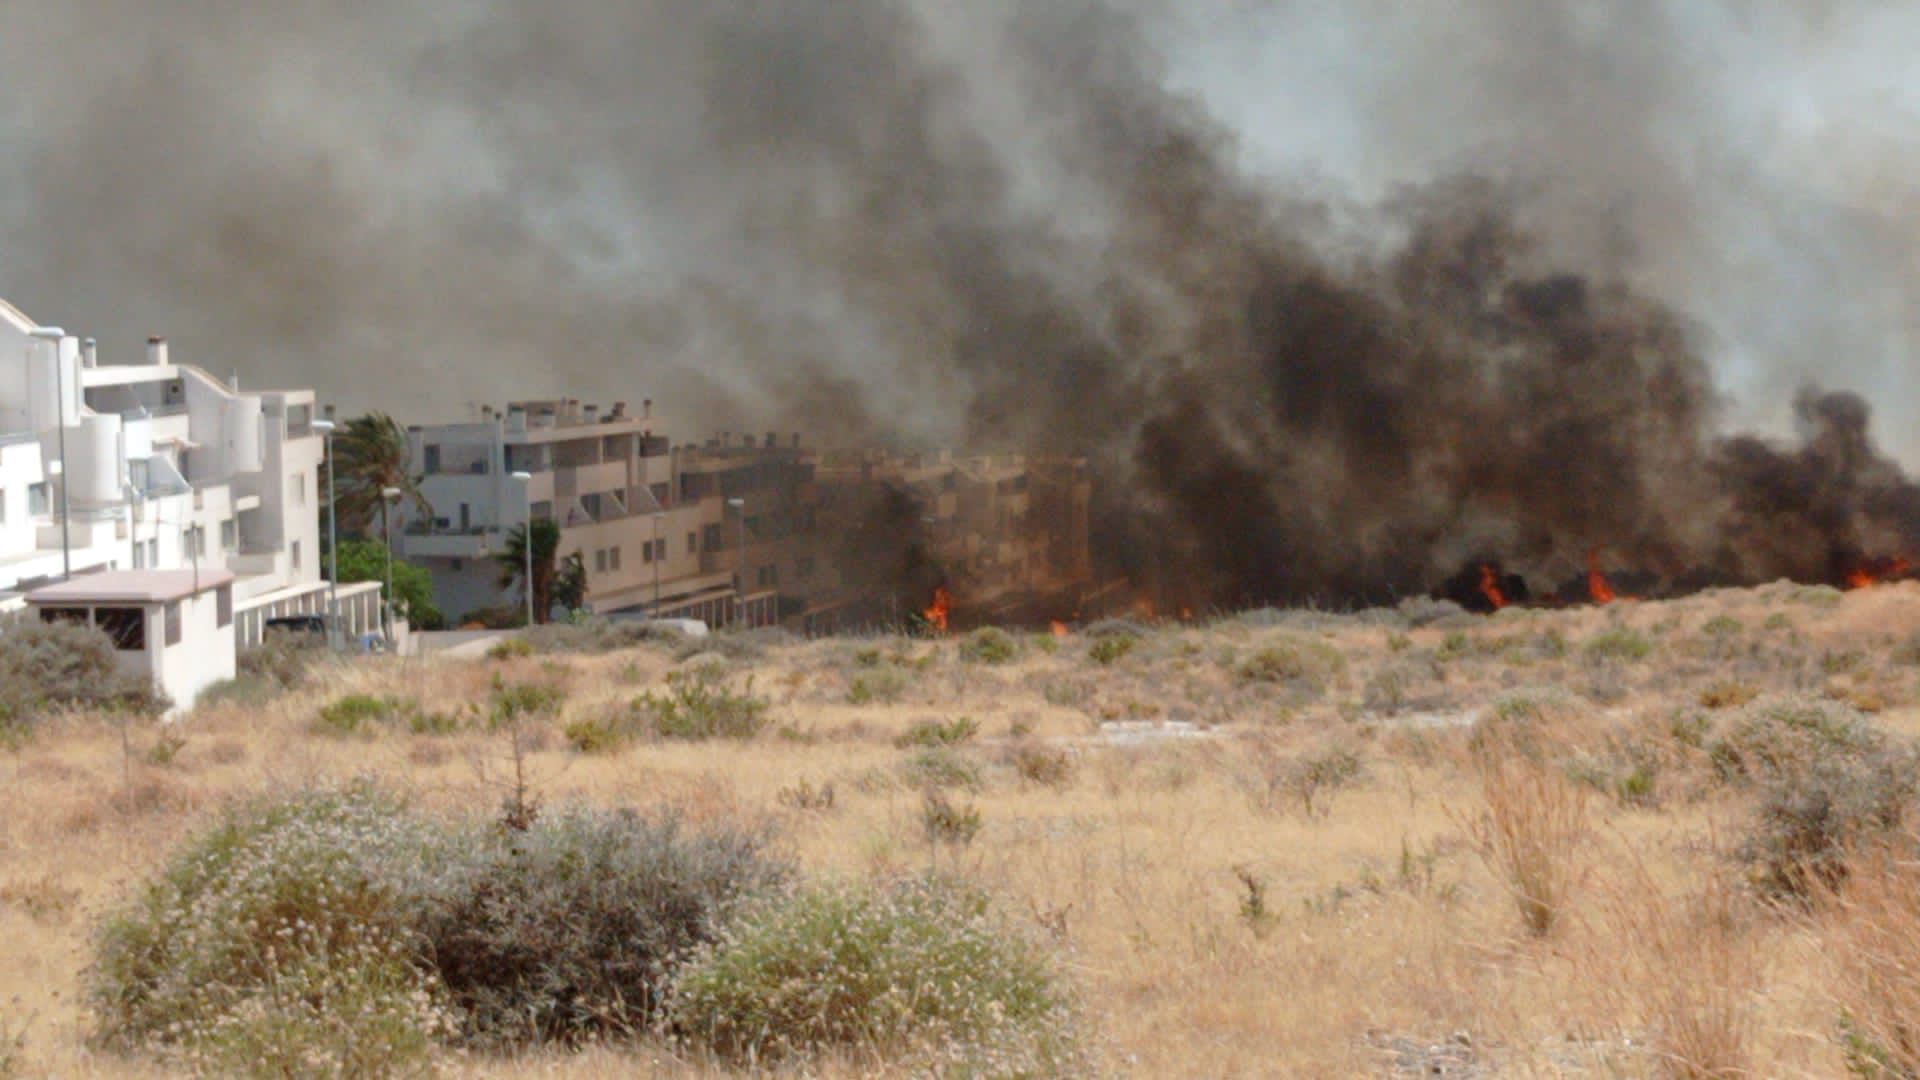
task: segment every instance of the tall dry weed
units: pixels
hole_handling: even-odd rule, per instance
[[[1920,864],[1910,855],[1883,851],[1862,862],[1830,898],[1824,935],[1825,950],[1836,965],[1832,992],[1839,1010],[1839,1035],[1851,1072],[1861,1077],[1920,1077]]]
[[[1757,995],[1764,975],[1756,911],[1749,896],[1733,882],[1715,875],[1700,892],[1675,896],[1663,890],[1641,868],[1613,893],[1590,970],[1612,970],[1611,991],[1622,1011],[1636,1018],[1658,1074],[1678,1080],[1726,1080],[1754,1076],[1754,1048],[1759,1024]]]
[[[1562,921],[1583,875],[1583,852],[1590,834],[1586,795],[1551,766],[1503,748],[1490,746],[1475,756],[1481,791],[1481,805],[1462,823],[1477,853],[1510,890],[1528,933],[1544,938]]]

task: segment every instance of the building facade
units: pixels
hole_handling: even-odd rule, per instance
[[[176,362],[165,339],[151,338],[135,363],[103,364],[94,343],[39,324],[0,300],[0,611],[20,610],[31,591],[96,571],[191,570],[229,573],[234,634],[239,645],[257,644],[270,617],[327,612],[330,588],[322,578],[318,472],[324,447],[314,424],[314,396],[311,390],[243,392],[194,365]],[[353,633],[378,624],[378,583],[339,587],[341,617]]]
[[[587,574],[586,609],[600,614],[641,610],[661,617],[696,617],[715,625],[769,625],[783,618],[782,584],[802,581],[808,568],[798,537],[813,527],[807,503],[812,467],[796,441],[714,439],[706,447],[674,446],[647,401],[636,414],[619,402],[604,410],[575,399],[512,402],[499,411],[489,407],[473,422],[409,427],[409,457],[427,507],[404,507],[395,541],[398,552],[431,573],[438,606],[457,622],[491,611],[510,612],[521,602],[517,589],[501,584],[509,535],[528,520],[553,520],[560,528],[559,558],[578,555]]]

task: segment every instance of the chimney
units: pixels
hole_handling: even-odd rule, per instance
[[[493,407],[489,404],[483,404],[481,408],[481,415],[483,422],[490,422],[493,417]]]
[[[609,417],[610,420],[621,420],[626,418],[627,403],[624,401],[617,401],[613,403]]]
[[[88,337],[82,340],[81,350],[82,363],[85,368],[97,368],[97,339]]]
[[[595,404],[586,404],[583,408],[583,418],[585,423],[590,424],[594,424],[598,422],[599,405]]]
[[[149,364],[156,366],[165,366],[169,364],[169,354],[167,338],[159,336],[150,336],[147,341],[147,359]]]
[[[770,431],[767,432],[764,445],[769,449],[773,449],[777,447],[777,433]]]
[[[324,418],[330,421],[334,419],[337,407],[333,404],[326,404],[323,408],[323,412]]]
[[[643,399],[642,408],[642,414],[643,418],[651,418],[652,399]]]
[[[523,432],[527,430],[528,424],[527,408],[522,404],[509,404],[507,411],[507,430],[513,432]]]

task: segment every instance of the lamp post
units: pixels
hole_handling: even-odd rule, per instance
[[[661,573],[661,564],[665,552],[660,547],[660,526],[665,514],[661,512],[656,512],[652,514],[653,534],[652,547],[650,551],[650,560],[653,565],[653,598],[651,615],[657,618],[660,601]]]
[[[56,410],[57,450],[61,465],[59,504],[61,524],[62,562],[62,581],[71,579],[70,511],[69,492],[70,471],[65,439],[66,420],[69,413],[60,345],[65,336],[64,330],[56,327],[42,327],[31,332],[33,337],[47,343],[54,353],[54,369],[56,388]]]
[[[745,508],[745,500],[741,498],[729,498],[725,504],[736,512],[738,519],[738,554],[736,560],[736,597],[733,623],[736,628],[741,624],[746,582],[745,575],[747,555],[746,545]]]
[[[337,650],[343,643],[338,632],[339,611],[337,591],[338,579],[338,563],[335,490],[335,471],[332,453],[332,440],[336,425],[329,419],[312,420],[311,428],[322,434],[324,441],[324,460],[327,474],[328,536],[329,564],[329,601],[328,640]]]
[[[517,471],[511,474],[511,478],[522,483],[525,502],[523,533],[523,551],[525,558],[524,586],[527,612],[527,626],[530,631],[535,622],[535,603],[534,598],[532,517],[531,472]]]
[[[393,558],[390,517],[392,504],[402,496],[402,490],[396,487],[383,487],[381,491],[382,501],[383,532],[385,541],[385,600],[383,611],[385,636],[389,647],[393,646],[393,636],[392,632],[394,605],[393,594]]]

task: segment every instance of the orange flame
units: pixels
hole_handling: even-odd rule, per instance
[[[929,625],[937,631],[943,633],[949,630],[952,607],[952,595],[944,585],[935,588],[931,604],[922,612]]]
[[[1906,558],[1896,557],[1890,559],[1874,560],[1853,569],[1846,574],[1845,579],[1849,589],[1858,590],[1878,585],[1889,579],[1904,576],[1913,568],[1913,564]]]
[[[1511,603],[1500,585],[1500,576],[1498,571],[1493,565],[1483,565],[1480,569],[1479,591],[1484,595],[1495,610],[1502,610]]]
[[[1588,587],[1592,602],[1599,605],[1612,604],[1618,597],[1616,591],[1612,588],[1600,566],[1601,549],[1595,549],[1589,553]]]
[[[1057,638],[1064,638],[1068,636],[1070,632],[1068,625],[1062,621],[1056,620],[1052,620],[1049,625],[1050,633]]]

